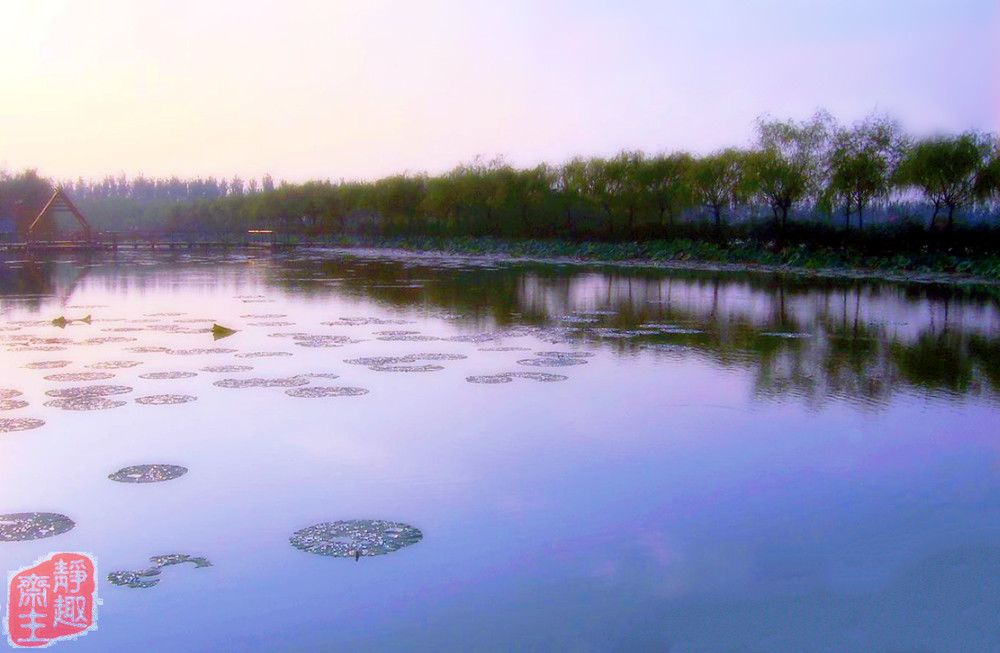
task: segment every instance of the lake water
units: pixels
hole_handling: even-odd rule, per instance
[[[999,651],[1000,641],[1000,314],[996,291],[729,274],[687,273],[315,251],[285,255],[125,254],[103,259],[0,262],[0,388],[15,390],[0,419],[35,418],[45,425],[0,434],[0,513],[49,512],[68,516],[76,527],[46,539],[0,542],[2,569],[13,572],[56,550],[92,553],[101,575],[98,630],[58,647],[82,651],[532,650],[717,652]],[[291,535],[316,523],[383,519],[419,529],[420,540],[383,555],[360,555],[349,537],[332,540],[344,556],[317,555],[291,546]],[[108,573],[149,568],[151,555],[186,554],[212,563],[166,565],[151,588],[108,583]],[[187,467],[180,478],[152,483],[115,483],[108,475],[142,463]],[[121,385],[120,394],[47,405],[62,388]],[[141,403],[135,399],[163,395],[195,397],[183,403]],[[216,342],[210,329],[214,321],[238,332]],[[268,379],[282,387],[241,387],[240,379]],[[51,319],[93,318],[54,327]],[[320,386],[362,390],[300,392]]]

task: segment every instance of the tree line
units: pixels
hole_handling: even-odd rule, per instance
[[[888,221],[915,223],[935,233],[952,231],[958,219],[996,222],[1000,189],[1000,142],[995,135],[975,131],[913,139],[891,118],[876,114],[850,125],[839,125],[827,112],[820,112],[803,121],[759,118],[752,145],[696,155],[685,152],[651,154],[625,150],[612,157],[574,158],[562,164],[518,168],[501,159],[478,158],[441,175],[399,174],[372,181],[316,181],[299,184],[275,183],[268,175],[259,184],[253,180],[108,178],[99,182],[78,181],[64,186],[98,227],[160,229],[189,232],[242,232],[249,228],[271,228],[288,233],[323,234],[362,232],[385,235],[486,236],[505,238],[553,238],[616,240],[644,240],[696,233],[708,237],[732,237],[734,224],[760,224],[779,237],[794,226],[819,225],[844,231],[860,231]],[[25,186],[24,176],[0,176],[0,218],[18,184]]]

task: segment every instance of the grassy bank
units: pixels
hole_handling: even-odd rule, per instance
[[[763,267],[792,271],[858,274],[891,274],[895,276],[919,278],[940,277],[940,281],[976,279],[992,283],[1000,282],[1000,255],[969,255],[952,251],[927,251],[908,254],[877,255],[841,248],[808,246],[803,244],[782,246],[778,244],[736,240],[720,243],[682,239],[611,243],[558,240],[508,240],[489,238],[385,237],[349,237],[343,236],[322,243],[342,247],[367,247],[397,249],[415,252],[437,252],[470,255],[488,255],[532,259],[569,259],[594,262],[623,263],[643,263],[695,267],[699,264]]]

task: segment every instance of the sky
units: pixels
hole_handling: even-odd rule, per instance
[[[266,173],[291,181],[319,178],[368,179],[401,172],[440,172],[478,156],[501,156],[518,165],[563,161],[575,155],[610,155],[622,149],[706,151],[752,141],[754,119],[761,115],[802,119],[823,107],[847,123],[874,111],[891,114],[916,133],[973,129],[1000,131],[1000,0],[670,0],[650,1],[478,0],[318,1],[0,0],[0,168],[15,171],[29,166],[58,179],[119,174],[258,177]]]

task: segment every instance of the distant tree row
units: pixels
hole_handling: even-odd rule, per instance
[[[102,199],[124,199],[140,201],[156,201],[160,200],[179,201],[208,200],[274,191],[275,187],[274,179],[267,174],[259,180],[252,178],[245,180],[238,176],[228,179],[217,179],[213,177],[189,179],[181,179],[177,177],[163,178],[131,177],[121,175],[117,177],[109,176],[97,181],[80,179],[64,182],[60,185],[78,201]]]
[[[1000,145],[994,135],[975,132],[919,139],[908,138],[893,119],[875,115],[850,126],[840,126],[824,111],[805,121],[762,119],[757,122],[755,145],[746,149],[729,148],[699,157],[685,152],[653,155],[628,150],[610,158],[575,158],[560,166],[541,165],[525,169],[512,167],[502,159],[477,159],[441,175],[397,175],[370,182],[315,182],[282,186],[251,198],[232,198],[173,207],[170,223],[176,228],[239,229],[246,225],[273,226],[286,230],[348,231],[366,226],[387,233],[418,233],[512,237],[593,237],[618,240],[670,236],[679,220],[708,219],[719,234],[732,219],[767,217],[780,232],[794,219],[831,222],[845,229],[865,229],[867,217],[896,203],[924,204],[928,228],[951,229],[957,216],[973,208],[995,213],[1000,177]]]
[[[1000,177],[1000,143],[995,135],[975,132],[915,139],[906,135],[894,120],[876,114],[849,126],[839,125],[824,111],[804,121],[759,119],[752,147],[724,149],[702,156],[679,152],[652,155],[626,150],[611,158],[575,158],[563,164],[516,168],[501,159],[477,159],[441,175],[402,174],[371,181],[314,182],[276,185],[268,176],[259,183],[239,180],[114,178],[65,185],[84,210],[90,209],[97,225],[119,229],[155,227],[198,232],[238,232],[256,226],[297,233],[335,233],[365,231],[387,234],[636,240],[669,237],[682,225],[705,224],[721,238],[732,221],[766,221],[779,236],[794,222],[819,223],[847,230],[864,230],[876,218],[920,220],[929,230],[952,230],[957,218],[976,212],[996,220]],[[32,173],[0,177],[0,212],[12,203],[9,198],[41,180]],[[21,198],[22,205],[36,200]]]

